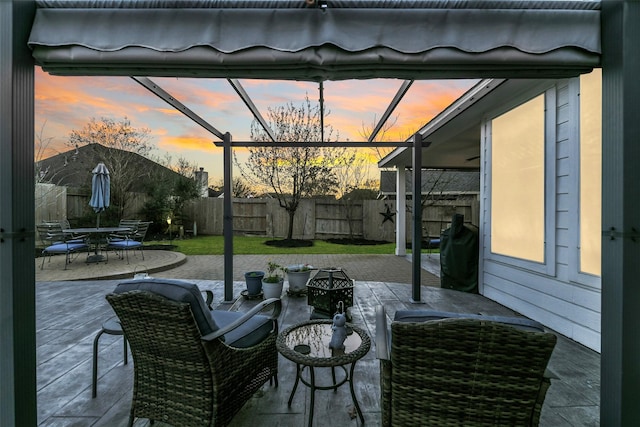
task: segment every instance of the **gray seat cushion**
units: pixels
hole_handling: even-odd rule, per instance
[[[522,330],[537,332],[544,332],[544,327],[540,323],[524,317],[500,316],[489,316],[476,314],[460,313],[426,310],[398,310],[394,317],[394,321],[405,322],[423,322],[433,320],[437,320],[449,318],[463,318],[476,319],[496,322],[515,327]]]
[[[225,343],[230,346],[240,348],[245,348],[253,346],[263,341],[273,329],[273,322],[269,317],[261,315],[255,315],[246,322],[237,328],[224,335]],[[243,313],[218,310],[214,310],[210,312],[214,320],[221,328],[232,323],[243,315]]]
[[[220,328],[211,316],[198,286],[194,284],[185,281],[168,279],[154,278],[148,279],[139,279],[126,281],[117,285],[113,293],[122,293],[134,290],[142,290],[152,292],[172,300],[189,304],[195,320],[203,336],[216,331]]]

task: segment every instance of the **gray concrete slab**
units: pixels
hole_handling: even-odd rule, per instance
[[[122,337],[104,335],[100,340],[98,394],[96,399],[91,399],[91,343],[102,322],[114,314],[103,296],[114,288],[119,280],[40,282],[36,284],[38,367],[38,423],[39,427],[60,426],[126,426],[131,400],[133,364],[122,365]],[[558,336],[559,340],[548,366],[557,378],[553,380],[543,407],[540,426],[599,426],[600,383],[599,378],[599,355],[564,337]],[[237,427],[261,425],[293,426],[306,424],[310,402],[308,389],[303,388],[297,393],[292,408],[286,404],[295,376],[295,365],[281,357],[279,371],[279,388],[270,387],[268,383],[252,398],[230,424]],[[352,312],[355,324],[366,329],[371,336],[375,335],[374,308],[381,303],[391,317],[396,310],[417,307],[410,303],[410,286],[406,283],[356,281],[355,302]],[[511,315],[512,311],[484,297],[431,286],[422,286],[424,304],[419,308],[467,312],[481,311],[492,314]],[[373,348],[358,365],[356,391],[368,426],[380,425],[379,363]],[[348,416],[352,401],[346,388],[342,387],[336,392],[317,393],[315,426],[337,425],[342,426],[358,424]],[[285,296],[282,297],[283,309],[279,323],[282,328],[309,318],[311,310],[305,298]],[[214,292],[214,304],[226,310],[230,307],[221,301],[224,285],[221,280],[192,280],[203,290],[208,289]],[[239,296],[244,287],[244,281],[234,281],[234,295]],[[137,420],[136,426],[148,426],[147,420]]]

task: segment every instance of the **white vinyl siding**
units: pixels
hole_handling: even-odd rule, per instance
[[[545,236],[544,263],[540,263],[497,254],[491,252],[491,220],[495,207],[491,206],[493,164],[492,160],[491,119],[505,112],[499,111],[488,115],[482,128],[482,165],[481,202],[482,206],[480,260],[482,274],[480,288],[482,294],[524,315],[541,322],[546,326],[596,351],[600,351],[601,293],[599,287],[599,278],[578,272],[580,267],[579,247],[580,225],[579,193],[580,181],[579,118],[579,78],[550,82],[552,88],[542,86],[534,93],[515,95],[516,99],[506,108],[513,108],[544,93],[546,98],[545,147]]]

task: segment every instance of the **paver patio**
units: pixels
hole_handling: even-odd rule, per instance
[[[36,285],[38,365],[37,380],[39,426],[126,426],[131,396],[133,364],[122,365],[122,338],[104,334],[100,341],[98,395],[96,399],[91,399],[91,356],[93,339],[103,321],[113,315],[104,297],[119,281],[114,279],[83,281],[38,281]],[[439,278],[425,270],[422,274],[430,285],[421,287],[424,304],[410,304],[411,288],[408,282],[375,280],[369,277],[385,278],[389,271],[396,277],[410,275],[411,265],[406,259],[392,255],[376,257],[368,260],[360,257],[331,255],[326,257],[324,266],[343,266],[356,281],[354,306],[352,310],[353,322],[367,331],[371,337],[375,336],[374,312],[377,304],[383,304],[391,317],[397,309],[418,308],[506,315],[513,314],[511,310],[483,297],[438,288]],[[552,382],[543,410],[541,426],[599,426],[600,383],[599,379],[600,359],[598,354],[560,335],[550,363],[550,369],[559,378]],[[280,357],[279,388],[264,386],[234,419],[232,426],[305,426],[308,416],[309,390],[300,386],[290,408],[287,403],[295,375],[295,364]],[[379,395],[379,363],[375,357],[375,342],[372,349],[358,364],[355,373],[356,393],[367,425],[380,425]],[[360,422],[351,418],[352,404],[347,386],[335,392],[316,392],[315,426],[341,426],[356,425]],[[216,297],[215,303],[229,308],[231,304],[223,303],[223,282],[219,280],[196,278],[212,269],[211,260],[202,259],[194,260],[189,257],[186,263],[176,268],[152,274],[156,276],[189,279],[203,289],[212,289]],[[304,297],[289,297],[284,295],[280,329],[309,318],[310,310]],[[239,269],[260,266],[264,259],[259,256],[250,258],[234,257],[234,264]],[[246,285],[238,279],[234,284],[234,295],[238,297]],[[301,262],[296,256],[276,260],[290,265]],[[147,426],[147,420],[139,420],[134,426]],[[246,302],[240,309],[245,310],[251,303]]]

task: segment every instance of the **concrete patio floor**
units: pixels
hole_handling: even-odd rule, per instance
[[[103,297],[118,284],[118,279],[100,280],[43,280],[51,269],[46,262],[36,284],[38,366],[37,379],[39,426],[127,426],[131,394],[133,371],[132,363],[123,366],[121,337],[103,335],[100,341],[98,395],[97,399],[91,399],[91,352],[93,340],[102,322],[114,314]],[[375,336],[374,312],[377,305],[383,304],[391,317],[397,309],[418,308],[509,315],[512,311],[484,297],[439,288],[437,273],[439,262],[435,256],[423,256],[423,285],[421,289],[424,304],[416,305],[409,302],[411,294],[411,264],[406,258],[389,255],[371,256],[343,255],[258,256],[234,257],[234,296],[238,297],[245,287],[241,272],[263,267],[269,259],[285,265],[307,262],[324,267],[341,267],[357,282],[354,293],[353,322],[367,331],[371,337]],[[599,426],[600,382],[599,378],[600,358],[598,354],[560,335],[549,366],[555,376],[545,402],[541,422],[542,426]],[[234,419],[232,426],[293,426],[306,425],[309,407],[309,393],[307,387],[299,387],[291,407],[287,403],[295,375],[295,365],[280,357],[279,388],[264,386]],[[223,302],[223,284],[218,270],[222,256],[189,257],[179,266],[151,274],[157,277],[181,278],[196,283],[202,290],[211,289],[220,308],[229,309],[231,305]],[[355,376],[357,398],[364,413],[366,425],[380,426],[379,393],[379,367],[374,345],[370,352],[357,364]],[[342,387],[336,392],[316,392],[315,426],[353,426],[361,424],[349,415],[353,405],[347,387]],[[309,318],[310,310],[305,298],[285,296],[280,321],[281,329]],[[131,262],[127,277],[131,277],[134,267],[143,264]],[[148,269],[153,258],[145,253],[145,264]],[[78,272],[81,268],[76,260],[69,269]],[[148,426],[147,420],[138,420],[134,426]],[[83,266],[103,268],[103,264]]]

